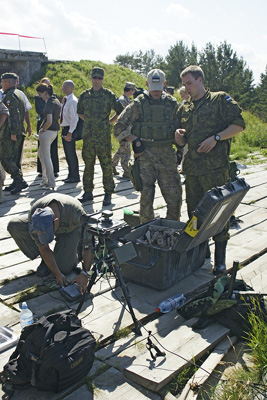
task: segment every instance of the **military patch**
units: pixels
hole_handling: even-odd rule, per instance
[[[226,95],[225,98],[227,102],[232,101],[232,98],[228,95]]]

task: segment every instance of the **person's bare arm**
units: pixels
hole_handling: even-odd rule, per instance
[[[40,245],[38,248],[42,258],[43,259],[45,263],[54,275],[56,278],[57,283],[61,286],[67,285],[67,281],[65,275],[61,273],[57,265],[54,255],[53,251],[50,248],[48,244],[44,245]]]
[[[81,272],[80,274],[75,277],[72,281],[72,283],[77,283],[80,291],[82,295],[85,292],[87,287],[89,278],[85,273]],[[93,263],[94,258],[94,254],[92,250],[90,249],[85,249],[83,255],[83,268],[85,272],[89,272]]]
[[[216,134],[220,136],[220,141],[229,139],[235,136],[244,130],[244,128],[238,125],[231,124],[224,130]],[[207,153],[211,151],[215,146],[218,143],[215,139],[214,135],[200,143],[197,151],[200,153]]]

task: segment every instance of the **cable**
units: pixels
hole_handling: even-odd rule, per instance
[[[201,366],[168,349],[160,343],[158,339],[156,338],[152,332],[147,330],[147,329],[140,320],[136,320],[144,329],[148,334],[148,335],[153,337],[158,344],[167,352],[171,354],[180,358],[186,362],[197,368],[202,370],[210,376],[219,381],[221,380],[221,384],[228,382],[229,380],[225,379],[221,379],[221,378],[214,375]],[[111,289],[111,290],[116,298],[127,312],[130,313],[130,312],[123,302],[119,299],[111,285],[109,279],[108,280],[109,285]],[[267,385],[264,384],[252,383],[248,386],[252,386],[254,391],[255,390],[255,386],[259,385],[267,389]],[[262,393],[262,392],[257,389],[258,393],[264,394],[266,391]],[[238,380],[236,382],[244,383],[244,381]],[[124,349],[128,348],[132,346],[130,345],[126,347]]]

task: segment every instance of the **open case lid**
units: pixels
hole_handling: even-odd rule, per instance
[[[229,181],[224,185],[219,187],[215,187],[205,193],[202,199],[198,204],[193,214],[193,217],[188,221],[180,234],[179,239],[174,248],[176,251],[181,252],[187,251],[193,248],[217,234],[221,232],[228,221],[248,191],[250,187],[243,178],[237,178],[237,180],[233,182]]]

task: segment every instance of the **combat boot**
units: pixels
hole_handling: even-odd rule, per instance
[[[10,185],[5,187],[4,190],[5,191],[6,191],[10,192],[15,186],[16,184],[14,180]]]
[[[77,199],[82,203],[84,203],[84,202],[93,200],[93,196],[92,192],[84,192],[84,193],[81,198]]]
[[[225,260],[226,256],[226,251],[227,241],[221,242],[219,242],[215,241],[215,260],[213,273],[216,275],[218,275],[224,273],[226,270],[226,264]]]
[[[115,175],[119,175],[119,173],[116,169],[116,167],[112,167],[113,174]]]
[[[105,193],[104,199],[103,202],[103,206],[107,206],[111,204],[111,194]]]
[[[4,201],[4,196],[2,184],[0,182],[0,203],[1,205]]]
[[[21,178],[16,182],[16,183],[14,188],[10,191],[11,194],[15,194],[20,192],[23,189],[27,188],[28,186],[27,182]]]
[[[37,266],[36,275],[39,277],[44,277],[50,274],[51,271],[45,263],[43,259],[38,267]]]

